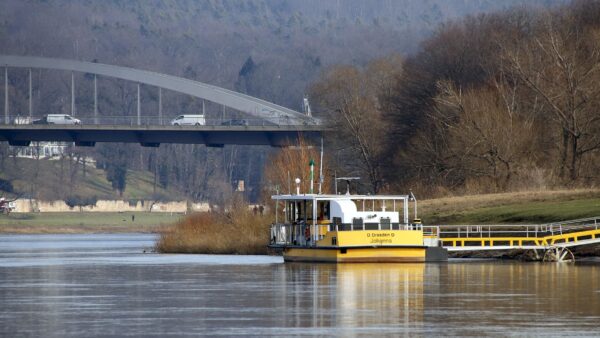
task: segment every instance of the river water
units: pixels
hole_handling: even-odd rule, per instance
[[[453,336],[544,335],[549,336],[600,335],[600,261],[590,261],[574,264],[528,263],[487,260],[455,260],[442,264],[284,264],[280,257],[260,256],[181,255],[159,255],[151,252],[155,237],[147,234],[121,234],[113,235],[0,235],[0,337],[32,336],[56,337],[119,336],[251,335],[258,336],[317,335],[362,336],[366,335]]]

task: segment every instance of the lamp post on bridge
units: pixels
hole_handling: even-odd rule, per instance
[[[30,67],[29,69],[29,114],[30,122],[34,121],[33,120],[32,101],[32,71]]]
[[[98,117],[97,100],[97,76],[98,75],[94,74],[94,123],[97,124],[98,124]]]
[[[75,91],[74,72],[72,72],[71,77],[71,116],[75,116]]]
[[[137,87],[137,124],[138,126],[141,125],[141,118],[140,101],[140,85],[138,82]]]
[[[158,108],[159,124],[161,125],[163,124],[162,117],[162,89],[160,86],[158,89]]]
[[[5,67],[5,124],[9,124],[9,112],[8,93],[8,67]]]

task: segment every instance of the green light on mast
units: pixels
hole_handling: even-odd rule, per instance
[[[314,167],[315,163],[313,159],[310,159],[309,165],[310,167],[310,194],[313,194],[314,178]]]

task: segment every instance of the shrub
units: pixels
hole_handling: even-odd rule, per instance
[[[14,188],[12,184],[9,180],[0,179],[0,191],[4,191],[10,193],[14,192]]]

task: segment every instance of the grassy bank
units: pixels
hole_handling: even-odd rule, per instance
[[[99,199],[113,199],[118,198],[126,200],[146,199],[150,196],[158,195],[168,199],[176,200],[180,198],[181,193],[173,189],[164,189],[159,185],[155,190],[153,173],[146,171],[127,170],[127,183],[123,196],[119,196],[107,179],[105,171],[91,166],[86,166],[86,172],[84,176],[80,164],[76,175],[69,178],[65,172],[69,167],[67,161],[61,165],[61,160],[17,158],[12,158],[4,162],[4,167],[0,172],[0,178],[11,182],[15,191],[9,197],[23,195],[48,200],[52,200],[69,196],[79,196],[85,198],[95,197]]]
[[[157,232],[166,226],[175,222],[184,217],[180,214],[137,212],[126,212],[122,213],[116,212],[67,212],[63,213],[12,213],[9,215],[0,215],[0,233],[102,233],[135,232]]]
[[[600,216],[600,189],[582,189],[574,190],[537,191],[452,197],[418,201],[419,215],[425,224],[507,224],[530,223],[543,223],[596,216]]]
[[[220,213],[216,212],[192,214],[162,232],[161,236],[156,246],[157,252],[168,253],[195,253],[218,254],[267,254],[267,246],[269,239],[269,225],[271,221],[270,217],[266,216],[255,215],[242,207],[230,213]]]

